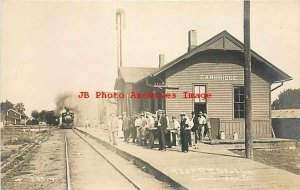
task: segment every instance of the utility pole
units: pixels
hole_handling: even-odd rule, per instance
[[[244,71],[244,75],[245,97],[245,155],[247,159],[253,159],[253,147],[252,128],[252,104],[251,97],[252,99],[251,86],[251,57],[250,36],[250,0],[244,0],[244,56],[245,60]]]
[[[118,68],[122,67],[122,28],[126,27],[125,26],[125,14],[123,9],[119,8],[116,12],[116,22],[117,38],[117,64]]]
[[[125,13],[123,9],[119,8],[116,12],[116,21],[117,39],[117,79],[119,80],[121,77],[119,71],[123,64],[122,63],[122,28],[125,28]],[[117,102],[117,111],[120,116],[123,111],[124,111],[123,99],[119,99]]]

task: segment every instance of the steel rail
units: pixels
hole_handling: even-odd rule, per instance
[[[70,170],[68,151],[68,143],[67,139],[66,130],[64,130],[64,134],[65,146],[65,152],[66,168],[66,186],[67,190],[71,190],[71,183],[70,174]]]

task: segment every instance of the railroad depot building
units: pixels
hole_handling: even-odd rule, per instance
[[[159,68],[120,67],[118,70],[118,77],[115,84],[115,89],[130,95],[133,92],[147,93],[152,92],[176,94],[176,98],[129,98],[118,99],[118,104],[119,114],[124,111],[128,113],[139,113],[146,110],[154,113],[158,109],[164,109],[169,117],[174,115],[179,119],[180,112],[185,112],[189,115],[194,110],[196,114],[200,111],[207,112],[211,119],[212,131],[212,137],[216,139],[220,131],[224,131],[227,138],[231,138],[234,132],[238,133],[239,138],[244,138],[244,117],[245,109],[244,104],[245,100],[244,93],[244,60],[243,43],[230,34],[225,30],[200,45],[197,46],[197,35],[196,31],[192,30],[188,34],[188,51],[171,62],[164,64],[164,55],[159,55]],[[253,128],[253,134],[254,138],[267,138],[272,137],[271,118],[271,85],[277,82],[279,87],[284,82],[293,79],[288,75],[262,57],[255,52],[251,50],[252,58],[252,90]],[[191,93],[209,94],[212,96],[205,98],[187,98],[183,96],[186,92]]]

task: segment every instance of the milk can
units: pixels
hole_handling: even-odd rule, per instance
[[[225,132],[224,131],[220,131],[220,139],[223,140],[225,139]]]
[[[233,140],[237,140],[238,138],[238,134],[239,133],[235,132],[233,134]]]

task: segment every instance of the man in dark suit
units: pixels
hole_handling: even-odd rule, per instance
[[[200,140],[198,136],[199,124],[198,113],[196,116],[193,110],[192,112],[192,116],[191,120],[192,120],[194,125],[193,126],[191,130],[194,134],[195,136],[195,144],[197,144],[197,140]]]
[[[130,120],[128,116],[127,118],[126,112],[123,112],[123,122],[122,126],[124,134],[124,141],[127,142],[128,142],[129,138],[128,140],[130,134],[130,130],[129,126],[130,124]]]
[[[159,150],[164,151],[166,151],[166,140],[167,124],[167,119],[165,114],[163,110],[159,110],[158,113],[158,123],[157,123],[159,138]]]
[[[188,129],[189,127],[187,122],[186,113],[181,113],[180,116],[181,116],[180,127],[180,132],[181,144],[181,148],[182,152],[188,152],[188,146],[189,148],[188,141]]]
[[[134,114],[133,113],[130,119],[130,128],[129,133],[130,133],[133,140],[131,141],[134,143],[135,143],[136,137],[136,129],[135,125],[136,115]]]

